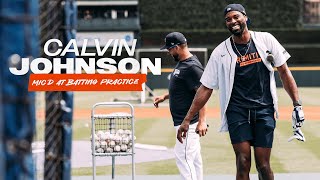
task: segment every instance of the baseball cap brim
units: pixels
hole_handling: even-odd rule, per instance
[[[174,44],[176,45],[172,45],[170,46],[164,45],[164,46],[160,48],[160,50],[169,49],[174,47],[178,45],[179,44]]]
[[[168,34],[165,38],[165,45],[160,48],[160,50],[173,48],[174,47],[181,44],[187,43],[187,41],[185,37],[182,33],[178,32],[172,32]]]
[[[168,48],[165,44],[164,46],[159,49],[161,50],[168,49]]]

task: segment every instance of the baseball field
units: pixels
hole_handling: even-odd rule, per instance
[[[291,119],[291,115],[292,107],[290,98],[282,88],[278,88],[278,93],[280,109],[280,117],[277,121],[274,143],[271,159],[271,165],[275,173],[299,173],[320,172],[320,88],[299,88],[300,94],[303,104],[306,120],[302,129],[306,138],[306,142],[299,142],[297,141],[287,142],[287,139],[292,136]],[[218,93],[216,91],[208,103],[207,121],[210,126],[207,136],[201,138],[202,152],[204,167],[204,174],[235,174],[235,158],[229,138],[228,133],[219,133],[220,119]],[[167,102],[163,104],[157,109],[152,106],[151,101],[144,106],[135,106],[135,129],[136,143],[166,146],[167,148],[172,149],[175,142],[175,133]],[[89,142],[91,127],[91,107],[98,102],[110,101],[116,97],[136,97],[140,93],[118,92],[75,92],[74,98],[73,141],[83,140]],[[136,174],[141,175],[161,175],[178,174],[174,159],[140,163],[136,163]],[[35,140],[40,141],[44,139],[44,93],[37,93],[37,133]],[[72,176],[92,175],[92,168],[87,167],[85,168],[72,168]],[[131,164],[126,165],[116,165],[116,174],[127,175],[131,175]],[[110,175],[111,171],[111,166],[99,166],[97,169],[97,175]],[[161,95],[166,90],[156,90],[154,94]],[[251,172],[256,173],[254,160],[252,160],[252,167]],[[116,109],[116,111],[122,111],[125,109]],[[115,109],[111,109],[107,112],[115,111]],[[133,104],[138,102],[132,102]]]

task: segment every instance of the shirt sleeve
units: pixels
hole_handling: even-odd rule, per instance
[[[189,90],[194,90],[198,88],[199,86],[200,88],[201,82],[200,84],[200,79],[203,73],[203,68],[196,65],[195,65],[188,67],[188,77],[186,78],[185,79],[187,85]]]
[[[268,33],[267,34],[267,41],[268,49],[270,49],[272,54],[273,54],[274,58],[274,66],[277,67],[278,67],[284,64],[291,56],[285,49],[272,34]]]
[[[215,90],[219,89],[218,69],[217,58],[214,54],[214,52],[213,52],[210,57],[208,62],[206,66],[203,74],[200,80],[200,81],[202,84],[204,86],[210,89],[215,89]]]

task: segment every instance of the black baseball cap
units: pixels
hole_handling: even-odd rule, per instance
[[[172,32],[168,34],[165,38],[165,44],[164,46],[160,48],[160,50],[167,49],[169,49],[173,47],[178,45],[187,43],[187,40],[183,34],[179,32]]]
[[[233,11],[237,11],[241,13],[246,16],[247,16],[247,14],[244,7],[240,4],[230,4],[226,6],[224,10],[224,16],[229,12]],[[250,24],[250,19],[251,18],[247,17],[248,18],[247,23],[248,24]]]
[[[224,12],[224,17],[228,12],[233,11],[238,11],[242,13],[243,15],[247,15],[244,7],[240,4],[230,4],[226,6]]]

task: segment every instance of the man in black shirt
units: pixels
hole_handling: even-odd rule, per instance
[[[159,96],[154,99],[154,104],[158,109],[158,104],[169,98],[170,109],[176,133],[178,129],[189,109],[198,88],[201,84],[200,81],[203,71],[203,67],[196,56],[191,54],[188,49],[187,41],[183,34],[176,32],[172,32],[165,37],[166,45],[160,49],[167,49],[177,63],[173,71],[170,76],[169,89],[169,93],[162,96]],[[199,137],[205,135],[207,131],[207,126],[205,116],[205,106],[200,111],[193,116],[189,126],[190,130],[185,140],[182,144],[176,140],[174,150],[176,157],[176,163],[181,175],[182,179],[187,180],[202,180],[203,178],[202,159],[200,151],[201,150]]]

